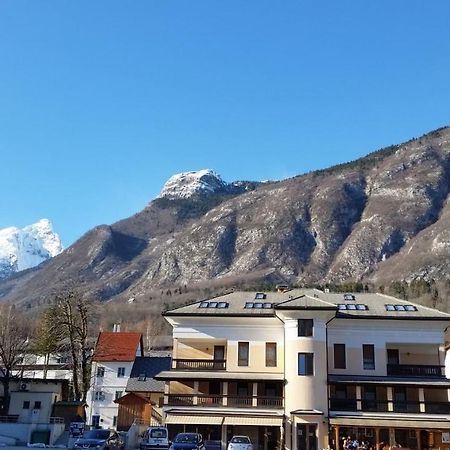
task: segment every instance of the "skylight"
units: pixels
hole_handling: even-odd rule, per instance
[[[272,309],[273,307],[273,303],[267,302],[246,302],[244,308],[247,309]]]
[[[386,304],[385,307],[386,311],[401,311],[410,312],[417,311],[417,307],[413,305],[408,304],[402,305],[404,304],[395,304],[397,305],[390,304]]]
[[[257,300],[261,300],[266,299],[266,294],[264,293],[258,292],[257,294],[256,292],[255,299]]]
[[[369,310],[368,306],[364,304],[337,304],[339,310],[355,310],[364,311]]]
[[[347,293],[345,294],[344,295],[344,300],[347,301],[353,301],[355,300],[355,296],[353,294]]]
[[[199,308],[220,308],[218,309],[228,308],[229,304],[228,302],[210,302],[204,301],[206,302],[202,302],[199,304]]]

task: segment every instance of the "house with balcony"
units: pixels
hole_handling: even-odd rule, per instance
[[[125,332],[116,331],[112,332],[100,332],[96,344],[92,362],[91,387],[87,396],[87,423],[95,428],[117,428],[118,404],[114,402],[124,395],[136,357],[144,357],[142,334],[135,332]]]
[[[256,449],[264,450],[282,448],[301,450],[316,450],[329,447],[340,450],[344,436],[366,440],[373,448],[396,445],[421,450],[428,448],[449,448],[450,414],[448,391],[450,384],[444,373],[444,331],[450,324],[450,315],[406,301],[379,294],[335,294],[313,289],[296,289],[283,292],[233,292],[168,311],[163,315],[173,327],[173,357],[171,370],[160,372],[157,378],[165,381],[164,415],[171,434],[182,431],[201,432],[207,440],[219,440],[223,450],[233,434],[250,435]]]

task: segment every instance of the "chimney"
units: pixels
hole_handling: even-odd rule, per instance
[[[114,324],[113,325],[113,332],[120,332],[120,323],[116,323]]]

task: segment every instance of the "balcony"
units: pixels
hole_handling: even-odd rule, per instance
[[[172,369],[179,370],[207,371],[226,370],[226,360],[210,359],[172,359]]]
[[[425,403],[425,411],[426,413],[435,414],[450,414],[450,403],[448,402],[429,402]]]
[[[387,375],[390,376],[413,377],[422,377],[445,378],[445,366],[435,365],[416,365],[394,364],[387,364]]]
[[[330,399],[330,409],[332,410],[343,411],[356,411],[357,409],[357,401],[358,400],[354,399],[331,398]]]
[[[233,396],[211,395],[206,395],[200,394],[196,395],[190,394],[168,394],[166,406],[186,406],[221,407],[244,408],[283,409],[283,397],[259,396]]]

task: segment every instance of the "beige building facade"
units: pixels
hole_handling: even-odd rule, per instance
[[[446,448],[445,441],[450,428],[449,383],[444,374],[444,331],[450,323],[450,315],[401,300],[379,294],[336,294],[313,290],[286,290],[282,292],[233,292],[166,312],[164,316],[173,327],[174,348],[171,370],[160,373],[158,378],[165,381],[164,415],[171,434],[182,431],[197,431],[224,449],[232,436],[240,433],[251,437],[255,449],[318,450],[324,448],[342,449],[344,441],[348,436],[369,448],[402,446],[419,450],[437,447]]]

